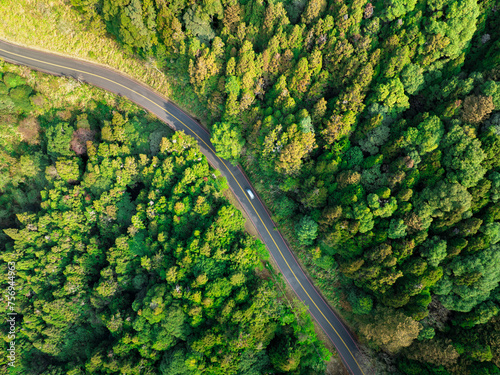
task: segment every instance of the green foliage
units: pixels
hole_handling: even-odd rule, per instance
[[[20,76],[16,74],[9,72],[8,72],[3,75],[3,81],[5,84],[7,88],[13,88],[26,84],[26,80],[24,79]]]
[[[442,121],[436,116],[431,116],[422,122],[417,126],[418,134],[415,140],[417,148],[419,149],[420,154],[423,154],[434,151],[437,148],[444,133],[444,127]]]
[[[25,85],[21,85],[11,89],[9,92],[10,97],[16,106],[18,112],[29,112],[32,108],[30,100],[30,96],[33,90],[30,86]]]
[[[391,0],[388,2],[383,2],[384,6],[383,15],[380,17],[385,21],[391,21],[395,19],[403,16],[414,9],[416,4],[416,0],[405,1],[397,0]]]
[[[437,236],[427,239],[423,244],[423,248],[421,252],[423,257],[427,259],[428,264],[433,267],[437,267],[440,263],[447,255],[447,244],[445,240],[441,239]]]
[[[214,124],[212,134],[211,141],[214,146],[217,153],[220,157],[230,160],[234,164],[236,164],[240,158],[242,149],[245,142],[240,133],[237,127],[225,122]]]
[[[496,222],[493,223],[485,224],[484,228],[481,228],[481,231],[488,237],[490,245],[491,244],[495,244],[500,241],[500,223]]]
[[[392,219],[389,226],[388,235],[389,238],[396,239],[406,236],[407,232],[406,233],[407,227],[407,226],[402,219]]]
[[[491,318],[495,316],[500,312],[500,307],[492,301],[487,301],[478,305],[470,312],[463,314],[459,315],[458,319],[453,323],[458,324],[462,327],[467,328],[471,328],[479,324],[484,324],[491,320]]]
[[[500,281],[500,271],[497,266],[500,256],[498,243],[476,253],[454,258],[447,267],[445,275],[439,282],[439,289],[435,292],[442,295],[440,300],[446,308],[456,311],[467,312],[471,311],[475,306],[487,300],[492,290],[496,288]]]
[[[356,146],[349,148],[345,154],[344,155],[342,159],[345,164],[347,169],[352,169],[355,167],[360,166],[363,160],[363,153],[362,151],[359,147]]]
[[[79,166],[77,160],[61,158],[56,161],[55,167],[58,174],[64,181],[69,182],[75,182],[79,180],[80,175]]]
[[[60,122],[55,124],[48,127],[46,131],[47,143],[47,153],[54,158],[56,158],[59,156],[73,156],[74,152],[70,148],[70,144],[73,134],[74,130],[68,123]]]
[[[383,145],[386,141],[388,139],[390,130],[388,126],[382,125],[373,130],[368,134],[366,139],[359,141],[360,147],[363,151],[368,152],[373,155],[379,153],[379,146]]]
[[[488,96],[492,97],[493,103],[495,107],[496,110],[500,109],[500,85],[498,82],[490,80],[490,81],[485,82],[481,88],[482,92],[487,96]]]
[[[389,113],[394,117],[409,107],[408,97],[404,94],[404,87],[399,78],[391,79],[387,83],[378,85],[375,92],[374,101],[379,102],[386,107],[390,108]]]
[[[205,42],[209,42],[215,37],[215,33],[210,26],[209,17],[211,15],[203,14],[201,8],[193,6],[186,11],[183,18],[187,29],[194,35],[198,37],[201,41]]]
[[[416,64],[409,64],[401,71],[401,82],[403,83],[405,91],[410,95],[414,95],[418,93],[422,89],[424,85],[423,69]]]
[[[476,185],[479,180],[483,177],[486,171],[481,164],[485,157],[485,153],[481,148],[481,142],[477,139],[471,137],[465,133],[464,128],[455,123],[443,139],[442,147],[449,151],[444,155],[443,164],[449,168],[448,179],[452,182],[458,182],[467,187],[472,187]]]
[[[374,216],[379,216],[383,218],[386,218],[391,217],[398,208],[397,201],[395,197],[390,197],[390,199],[382,199],[380,204],[379,202],[378,207],[372,207],[374,208],[372,212]]]
[[[107,0],[103,2],[103,13],[106,20],[109,21],[108,26],[112,32],[116,33],[122,43],[131,47],[149,50],[157,43],[157,36],[155,30],[155,23],[156,13],[152,3],[148,2],[142,4],[140,0],[133,0],[123,5],[112,1]]]
[[[429,11],[434,13],[430,14],[429,22],[425,29],[429,41],[427,47],[421,49],[428,55],[423,63],[427,64],[440,58],[447,57],[456,60],[467,46],[476,28],[476,20],[479,14],[479,7],[476,1],[473,0],[461,2],[450,0],[452,1],[436,1],[429,4]]]
[[[359,202],[353,206],[352,210],[354,219],[358,220],[360,224],[359,226],[359,230],[361,233],[365,233],[373,229],[374,223],[373,214],[367,206],[361,202]]]
[[[433,219],[436,219],[440,225],[451,225],[460,220],[463,214],[471,208],[472,197],[462,185],[456,183],[452,184],[441,181],[433,187],[426,187],[422,192],[418,201],[418,215],[422,222],[422,227],[429,227]]]
[[[311,217],[305,216],[298,222],[295,229],[299,240],[302,245],[310,245],[313,243],[317,236],[318,225]]]
[[[183,349],[178,349],[174,351],[169,351],[164,353],[162,363],[161,361],[160,370],[161,374],[167,375],[187,375],[193,372],[185,363],[187,361],[186,357],[186,353]]]
[[[424,327],[420,332],[418,338],[418,340],[430,340],[434,338],[435,336],[435,329],[432,327]]]
[[[15,107],[15,104],[11,98],[7,95],[0,95],[0,114],[9,114],[13,112]]]
[[[364,293],[357,292],[353,290],[348,296],[348,299],[351,305],[354,314],[361,315],[367,314],[371,312],[373,305],[373,301],[371,297]]]

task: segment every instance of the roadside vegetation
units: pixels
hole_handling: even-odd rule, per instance
[[[120,44],[125,56],[134,54],[164,71],[173,99],[200,114],[204,108],[203,122],[210,128],[215,147],[222,156],[242,164],[273,213],[276,222],[329,301],[342,312],[369,347],[379,352],[384,361],[375,361],[378,373],[395,372],[406,374],[497,374],[500,363],[500,204],[498,194],[500,187],[500,12],[494,0],[388,1],[295,0],[291,1],[231,0],[196,3],[151,1],[72,0],[73,12],[80,12],[81,27],[93,25]],[[26,40],[20,25],[6,31],[13,39]],[[62,9],[60,3],[54,3],[52,9]]]

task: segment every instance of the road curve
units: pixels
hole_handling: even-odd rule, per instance
[[[196,139],[201,150],[211,165],[220,171],[227,179],[229,186],[249,216],[289,285],[295,292],[300,300],[304,302],[313,317],[333,343],[350,373],[356,375],[366,375],[358,359],[359,351],[356,343],[337,316],[323,299],[306,276],[275,226],[263,204],[240,169],[216,155],[208,133],[203,127],[174,104],[150,88],[120,73],[99,65],[14,45],[0,40],[0,57],[8,62],[25,66],[54,75],[63,76],[70,76],[119,95],[124,96],[155,115],[175,130],[182,131]],[[257,199],[250,199],[244,190],[251,187]]]

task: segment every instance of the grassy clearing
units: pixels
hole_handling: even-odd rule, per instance
[[[99,22],[94,22],[87,28],[81,21],[81,16],[72,7],[62,0],[54,0],[49,2],[33,0],[5,0],[0,2],[0,38],[14,43],[62,54],[106,65],[125,73],[134,78],[149,85],[165,96],[170,96],[171,91],[167,77],[157,69],[153,60],[145,62],[125,53],[117,42],[106,36],[104,25]]]

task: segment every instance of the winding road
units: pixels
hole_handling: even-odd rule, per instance
[[[201,125],[174,104],[150,88],[120,73],[96,64],[31,49],[0,41],[0,57],[8,62],[29,67],[40,71],[59,76],[69,76],[127,98],[155,115],[175,130],[182,131],[198,140],[200,149],[213,167],[219,170],[227,179],[229,186],[249,216],[289,285],[295,292],[300,300],[304,302],[310,313],[333,343],[350,373],[356,375],[367,375],[360,364],[358,348],[353,338],[304,273],[291,251],[276,228],[264,206],[240,168],[217,156],[210,141],[210,135]],[[246,191],[249,187],[257,197],[251,200]]]

